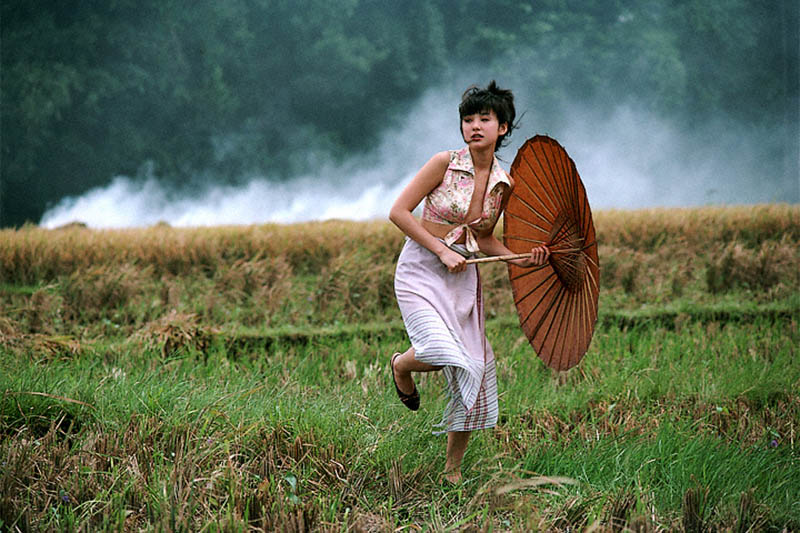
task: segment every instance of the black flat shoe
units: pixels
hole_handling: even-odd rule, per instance
[[[401,355],[399,352],[393,355],[390,362],[390,368],[395,388],[398,395],[402,403],[408,408],[413,411],[417,411],[420,404],[420,396],[415,385],[412,394],[406,394],[401,391],[397,385],[394,372],[394,360]]]

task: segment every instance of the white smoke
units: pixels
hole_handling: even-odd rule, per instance
[[[201,226],[274,222],[285,223],[335,218],[361,220],[386,217],[392,202],[417,170],[437,151],[459,146],[457,103],[466,83],[458,79],[441,88],[430,90],[411,108],[387,128],[370,153],[337,163],[320,154],[308,154],[310,160],[322,161],[312,173],[282,182],[256,175],[239,186],[211,186],[187,196],[166,188],[152,174],[142,181],[119,175],[108,185],[73,198],[67,198],[45,213],[40,224],[50,228],[77,221],[96,228],[148,226],[163,221],[175,226]],[[513,133],[512,142],[499,153],[507,168],[522,142],[537,133],[549,134],[561,143],[576,163],[593,208],[629,208],[779,201],[796,193],[792,190],[783,191],[763,186],[759,160],[764,152],[750,149],[742,140],[748,135],[733,124],[709,125],[707,133],[686,133],[677,125],[633,105],[625,104],[609,109],[580,104],[566,110],[558,124],[547,124],[536,118],[536,100],[521,90],[516,92],[518,116],[526,111],[521,129]]]
[[[752,132],[723,117],[694,131],[632,104],[624,104],[605,111],[575,105],[569,112],[564,125],[558,130],[556,138],[563,144],[575,162],[593,206],[605,208],[682,207],[727,204],[747,204],[786,201],[796,196],[795,183],[787,177],[772,180],[767,168],[782,168],[777,162],[765,160],[770,150],[779,152],[781,141],[778,132]],[[747,139],[759,138],[758,144]]]
[[[40,225],[51,229],[77,220],[95,228],[113,228],[147,226],[162,222],[175,226],[198,226],[263,223],[268,222],[288,223],[335,218],[357,220],[386,218],[393,201],[414,174],[435,152],[457,146],[460,142],[458,134],[458,115],[454,107],[459,93],[437,90],[427,93],[394,124],[390,124],[372,152],[340,163],[319,154],[309,154],[310,159],[322,161],[313,173],[281,182],[272,180],[267,176],[256,176],[237,186],[210,186],[191,195],[180,195],[166,187],[149,171],[145,180],[118,175],[106,186],[93,189],[78,197],[66,198],[44,214]]]

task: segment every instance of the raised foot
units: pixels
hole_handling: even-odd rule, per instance
[[[400,353],[394,353],[391,359],[390,365],[393,382],[397,393],[402,403],[411,410],[414,411],[418,410],[420,403],[420,397],[417,389],[409,374],[407,380],[411,383],[402,383],[405,385],[404,389],[412,388],[412,393],[404,393],[399,386],[395,372],[395,359],[401,355]]]

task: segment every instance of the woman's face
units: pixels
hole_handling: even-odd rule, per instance
[[[498,138],[507,132],[507,123],[500,124],[494,110],[487,110],[479,113],[463,116],[461,122],[461,127],[463,139],[470,147],[481,148],[491,148],[493,151]]]

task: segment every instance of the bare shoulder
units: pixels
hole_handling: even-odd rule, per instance
[[[430,159],[429,163],[432,163],[438,166],[444,166],[445,168],[450,164],[451,155],[449,151],[442,151],[437,153]]]
[[[441,182],[442,179],[450,163],[450,154],[446,150],[435,154],[420,170],[417,175],[419,177],[427,181],[434,181]]]

